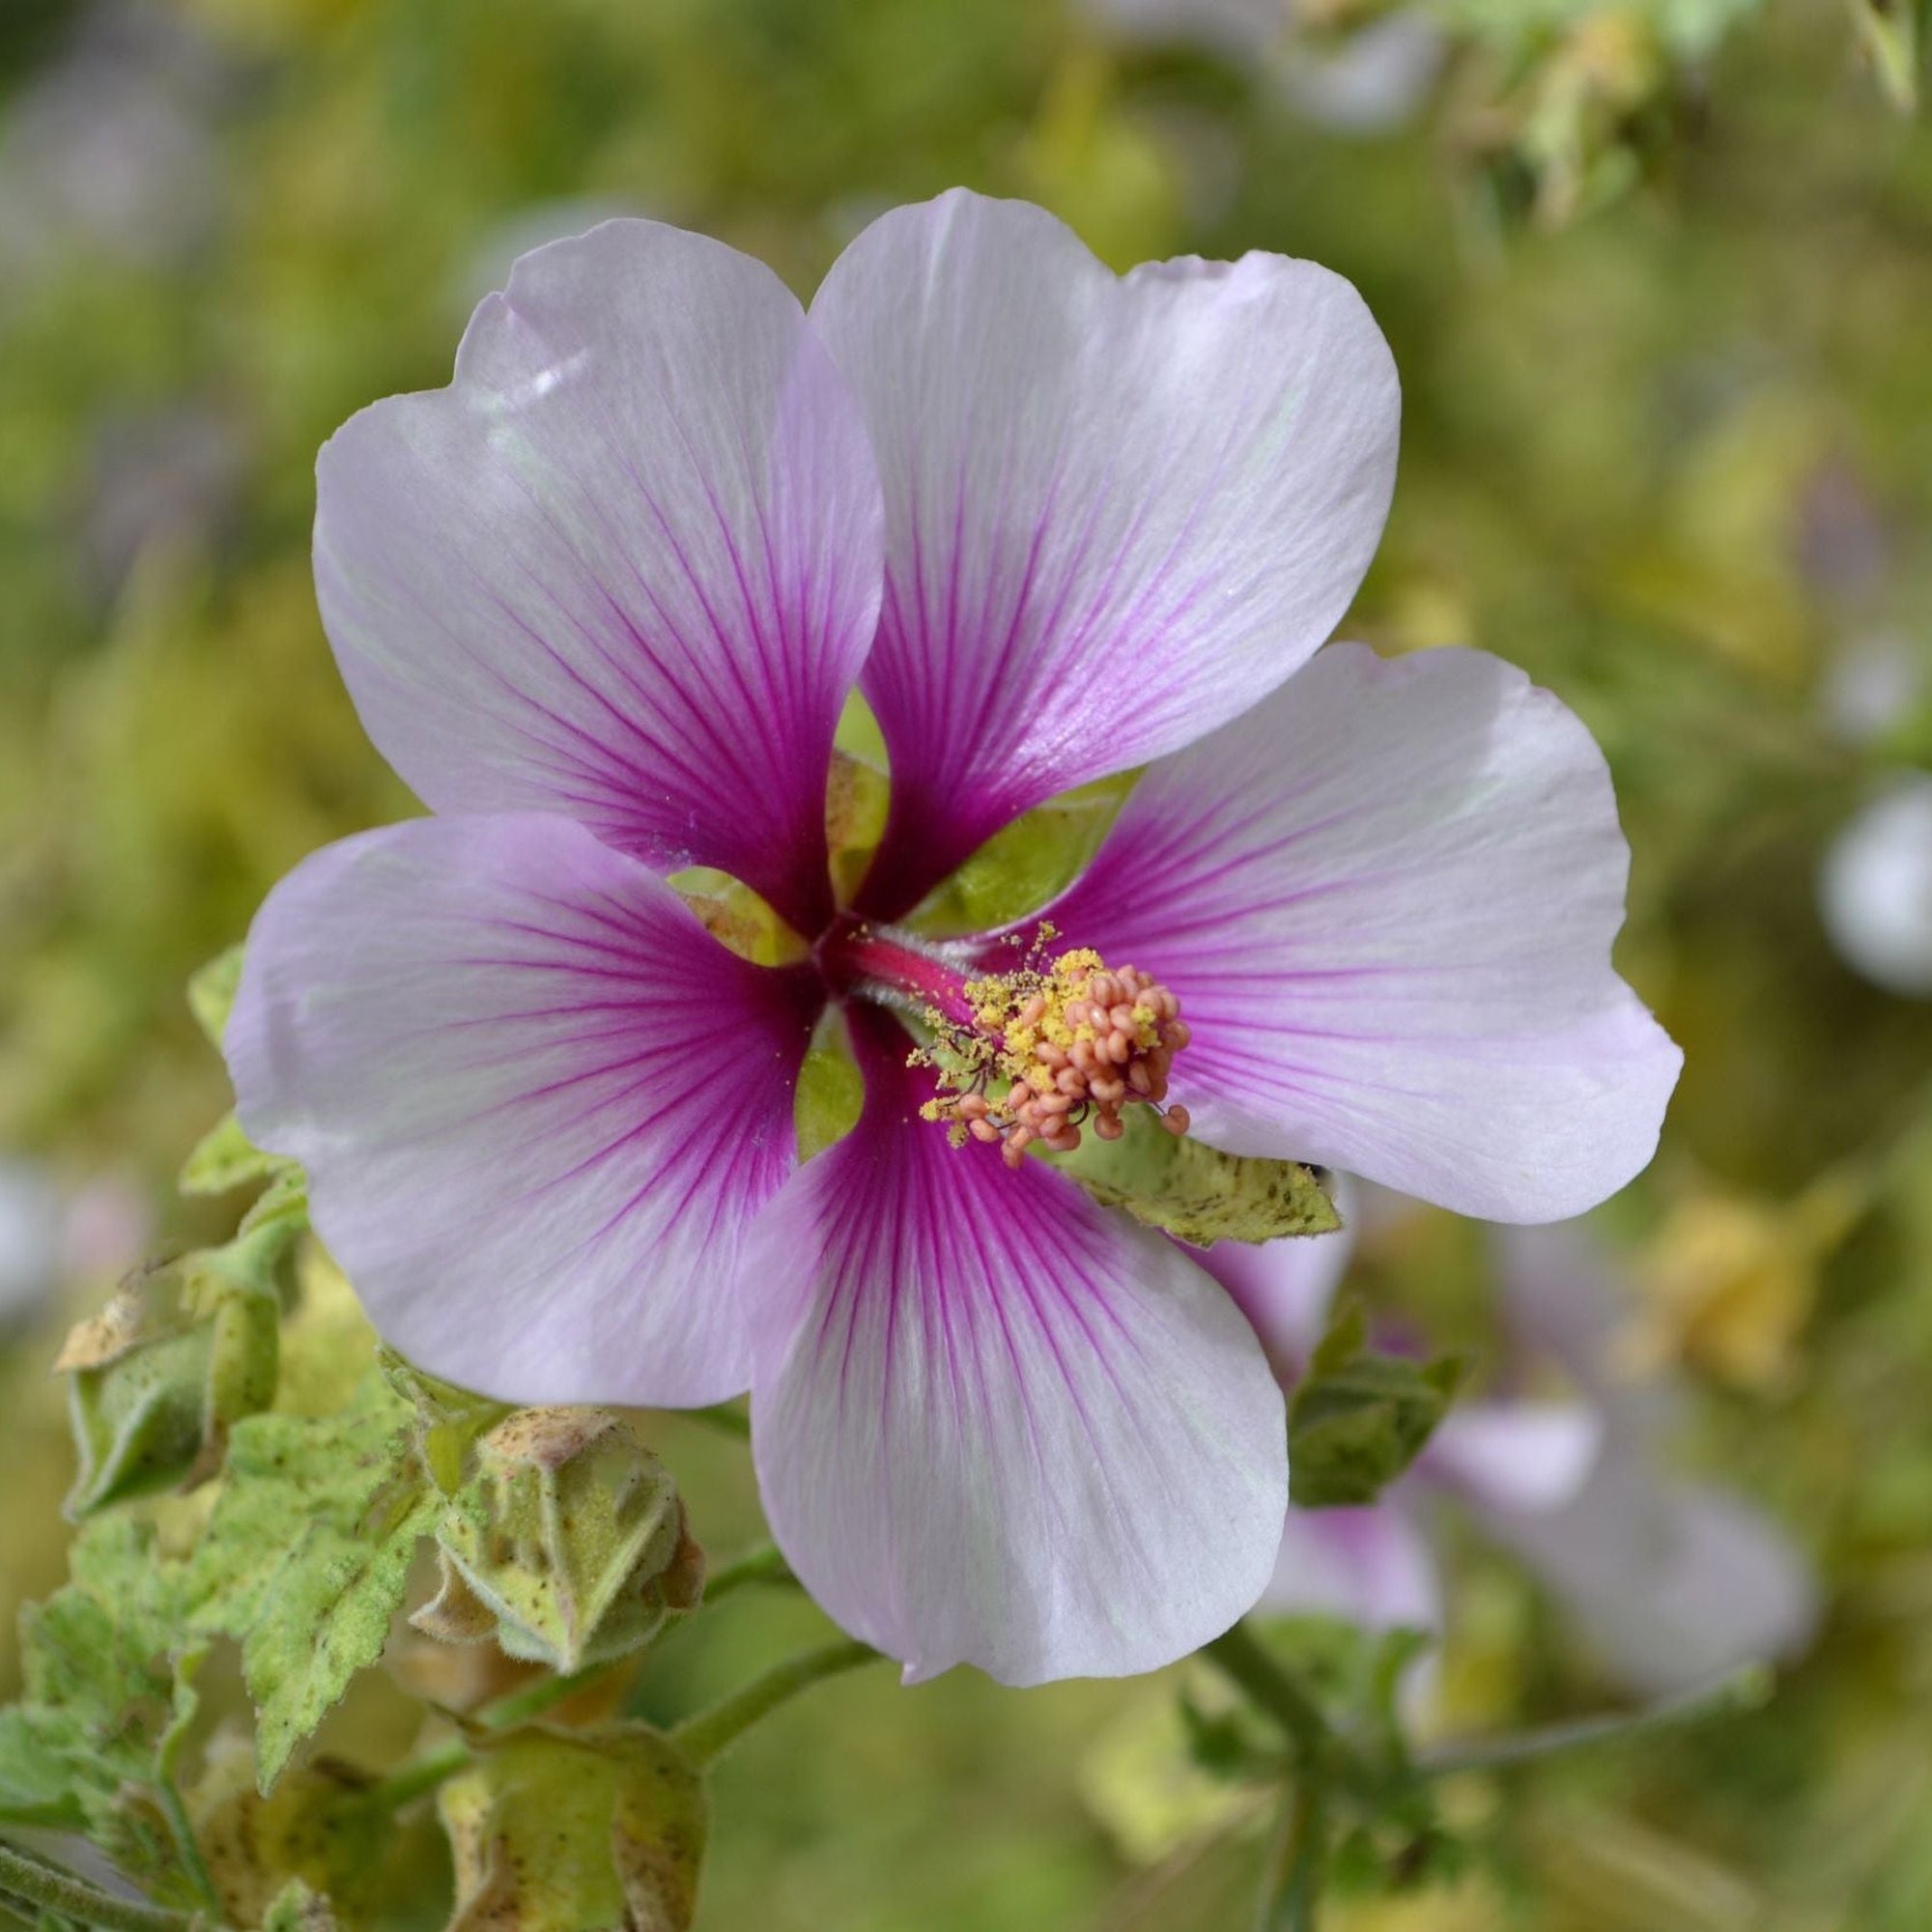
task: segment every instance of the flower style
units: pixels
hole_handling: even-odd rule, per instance
[[[448,389],[378,403],[339,431],[320,458],[315,568],[326,627],[371,737],[435,813],[316,853],[274,891],[255,924],[227,1046],[247,1131],[308,1168],[314,1219],[389,1341],[438,1375],[519,1401],[698,1406],[752,1388],[755,1465],[775,1537],[831,1614],[925,1677],[965,1660],[1010,1683],[1155,1667],[1233,1622],[1268,1581],[1287,1498],[1282,1398],[1249,1324],[1201,1266],[1028,1151],[1143,1105],[1222,1149],[1342,1165],[1468,1211],[1531,1220],[1575,1212],[1621,1185],[1650,1157],[1679,1056],[1609,965],[1628,863],[1602,757],[1578,722],[1509,667],[1459,650],[1386,664],[1353,645],[1321,651],[1367,568],[1392,492],[1399,397],[1389,351],[1353,290],[1306,262],[1158,263],[1118,279],[1041,211],[955,193],[883,216],[845,251],[806,314],[767,270],[708,240],[633,220],[536,250],[475,313]],[[1045,917],[1062,938],[923,939],[904,922],[994,832],[1062,790],[1149,765],[1092,866]],[[824,823],[834,728],[856,682],[891,753],[891,813],[869,874],[845,905],[833,894]],[[854,1130],[801,1166],[793,1092],[815,1025],[842,1009],[867,1095]],[[725,949],[667,880],[692,865],[724,869],[759,894],[800,937],[795,959],[768,967]]]

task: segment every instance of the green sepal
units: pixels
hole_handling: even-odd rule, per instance
[[[1122,776],[1097,781],[1027,812],[988,839],[918,910],[915,923],[925,930],[952,933],[985,933],[1022,921],[1049,904],[1081,872],[1101,844],[1131,786],[1131,777]]]
[[[442,1588],[412,1620],[418,1630],[458,1643],[493,1637],[508,1655],[566,1673],[638,1650],[655,1634],[670,1609],[691,1607],[701,1589],[701,1556],[688,1536],[682,1505],[671,1478],[618,1416],[606,1410],[556,1407],[519,1410],[476,1441],[473,1478],[447,1502],[437,1528]]]
[[[1369,1349],[1367,1318],[1360,1302],[1350,1298],[1339,1308],[1289,1403],[1289,1444],[1292,1500],[1305,1509],[1367,1505],[1409,1466],[1446,1412],[1471,1365],[1465,1355],[1443,1355],[1422,1363]]]
[[[243,1131],[232,1110],[197,1143],[181,1171],[177,1181],[181,1191],[192,1195],[219,1195],[249,1184],[259,1184],[295,1170],[295,1163],[256,1148]]]
[[[1089,1132],[1075,1152],[1048,1157],[1102,1205],[1122,1208],[1137,1219],[1203,1248],[1224,1238],[1253,1244],[1286,1236],[1306,1236],[1335,1232],[1343,1224],[1319,1171],[1299,1163],[1224,1153],[1190,1137],[1170,1134],[1149,1107],[1131,1106],[1124,1111],[1122,1138],[1109,1143]]]
[[[409,1405],[413,1417],[412,1437],[426,1474],[443,1495],[454,1495],[465,1483],[472,1449],[478,1438],[513,1413],[511,1406],[486,1398],[428,1375],[389,1349],[378,1347],[377,1367],[394,1394]]]
[[[665,1737],[641,1724],[613,1724],[566,1733],[534,1727],[480,1751],[472,1765],[442,1787],[439,1805],[454,1855],[457,1896],[447,1932],[687,1932],[695,1914],[708,1821],[703,1780]]]
[[[242,1644],[243,1674],[258,1713],[257,1750],[260,1789],[268,1793],[298,1744],[312,1733],[356,1671],[377,1661],[403,1598],[415,1545],[434,1525],[440,1500],[412,1448],[413,1408],[372,1368],[347,1411],[323,1419],[258,1414],[233,1431],[223,1490],[207,1532],[192,1557],[195,1630],[227,1636]]]
[[[271,1404],[277,1383],[281,1306],[277,1277],[286,1243],[274,1232],[244,1235],[221,1248],[197,1252],[126,1283],[101,1314],[71,1330],[54,1366],[70,1376],[70,1415],[77,1450],[78,1474],[64,1507],[75,1521],[109,1504],[174,1487],[193,1488],[218,1469],[232,1426]]]
[[[242,971],[244,947],[238,942],[198,969],[187,981],[187,1003],[204,1035],[218,1051],[222,1047],[226,1025],[233,1007]]]

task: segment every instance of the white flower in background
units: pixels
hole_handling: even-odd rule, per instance
[[[43,1169],[24,1161],[0,1158],[0,1330],[25,1322],[41,1311],[58,1285],[62,1268],[63,1206],[58,1184]]]
[[[1925,696],[1932,680],[1932,655],[1898,632],[1881,631],[1855,638],[1835,654],[1825,671],[1821,695],[1826,714],[1838,737],[1848,744],[1862,746],[1884,739]]]
[[[68,47],[0,108],[0,288],[45,271],[68,254],[97,250],[137,265],[170,264],[202,240],[213,220],[219,197],[219,168],[212,119],[226,80],[206,44],[180,21],[152,8],[105,4],[84,14]]]
[[[1683,1394],[1662,1378],[1633,1382],[1614,1368],[1627,1296],[1575,1223],[1491,1231],[1508,1335],[1529,1363],[1560,1368],[1576,1392],[1571,1398],[1467,1400],[1452,1408],[1411,1471],[1368,1508],[1289,1511],[1276,1574],[1258,1607],[1277,1613],[1331,1615],[1372,1631],[1412,1629],[1439,1635],[1446,1617],[1431,1520],[1444,1501],[1458,1503],[1490,1540],[1513,1551],[1557,1598],[1610,1675],[1645,1696],[1690,1688],[1751,1662],[1784,1659],[1804,1647],[1817,1621],[1817,1590],[1803,1560],[1768,1515],[1731,1491],[1674,1472],[1669,1456]],[[1278,1372],[1291,1385],[1322,1332],[1330,1300],[1348,1267],[1353,1230],[1369,1231],[1409,1207],[1400,1196],[1352,1184],[1343,1198],[1347,1228],[1337,1235],[1246,1248],[1225,1242],[1198,1257],[1248,1314]],[[1427,1677],[1415,1678],[1410,1695],[1424,1695]]]
[[[1087,0],[1089,11],[1119,38],[1150,43],[1191,43],[1261,73],[1305,119],[1339,133],[1371,134],[1396,128],[1413,116],[1440,71],[1446,44],[1441,27],[1420,9],[1407,9],[1366,23],[1337,43],[1314,46],[1295,31],[1293,0]]]
[[[1560,1360],[1594,1406],[1603,1425],[1603,1447],[1582,1488],[1565,1507],[1551,1511],[1490,1509],[1481,1517],[1487,1533],[1516,1552],[1562,1604],[1609,1671],[1634,1690],[1657,1696],[1693,1688],[1750,1663],[1790,1660],[1809,1645],[1820,1614],[1818,1584],[1804,1557],[1767,1513],[1729,1489],[1672,1470],[1671,1444],[1684,1404],[1683,1392],[1666,1378],[1631,1380],[1614,1367],[1628,1299],[1599,1252],[1574,1224],[1496,1230],[1492,1240],[1512,1329]]]
[[[1900,779],[1849,821],[1826,855],[1820,879],[1820,908],[1826,930],[1842,958],[1859,974],[1886,990],[1907,997],[1932,998],[1932,775],[1916,773]]]
[[[70,1192],[49,1169],[28,1158],[0,1154],[0,1337],[43,1315],[65,1283],[114,1280],[139,1263],[150,1233],[149,1214],[138,1193],[119,1178],[99,1177]]]

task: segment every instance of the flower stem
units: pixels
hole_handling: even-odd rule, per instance
[[[797,1580],[777,1546],[767,1544],[753,1548],[721,1568],[706,1579],[702,1602],[707,1606],[748,1585],[795,1585]]]
[[[726,1403],[684,1411],[689,1418],[705,1424],[739,1440],[749,1440],[751,1433],[750,1419],[735,1404]]]
[[[1256,1921],[1256,1932],[1317,1932],[1317,1914],[1326,1858],[1326,1825],[1318,1779],[1305,1775],[1297,1776],[1283,1800],[1280,1824],[1271,1847]]]
[[[394,1812],[433,1791],[469,1764],[471,1754],[469,1744],[457,1738],[400,1767],[359,1795],[359,1804],[379,1812]]]
[[[1463,1772],[1506,1769],[1563,1752],[1607,1743],[1620,1743],[1730,1715],[1738,1715],[1762,1707],[1774,1686],[1771,1672],[1763,1666],[1750,1666],[1718,1683],[1664,1700],[1639,1712],[1603,1715],[1467,1743],[1445,1746],[1418,1756],[1414,1769],[1424,1777],[1441,1777]]]
[[[842,1639],[795,1656],[674,1728],[669,1736],[695,1767],[705,1767],[760,1719],[810,1686],[836,1675],[882,1659],[879,1653],[864,1643]]]
[[[1216,1665],[1250,1701],[1275,1720],[1288,1735],[1303,1763],[1320,1758],[1337,1743],[1321,1708],[1293,1675],[1267,1651],[1245,1623],[1238,1623],[1204,1647],[1202,1655]]]
[[[71,1874],[0,1845],[0,1902],[23,1905],[31,1911],[51,1913],[103,1932],[208,1932],[208,1920],[170,1910],[114,1897]]]
[[[574,1673],[548,1676],[492,1701],[475,1714],[474,1721],[486,1730],[497,1731],[512,1729],[583,1690],[610,1675],[619,1665],[632,1661],[626,1657],[589,1665]]]
[[[179,1793],[171,1782],[164,1781],[158,1786],[157,1797],[186,1874],[205,1906],[218,1914],[223,1906],[200,1848],[199,1842]]]

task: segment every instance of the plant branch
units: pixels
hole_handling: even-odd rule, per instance
[[[767,1544],[749,1551],[722,1567],[705,1580],[702,1604],[707,1606],[748,1585],[796,1585],[797,1580],[777,1546]]]
[[[1278,1830],[1271,1844],[1256,1922],[1256,1932],[1317,1932],[1317,1911],[1322,1885],[1326,1852],[1326,1827],[1318,1781],[1306,1774],[1297,1776],[1283,1800]]]
[[[1267,1650],[1245,1622],[1240,1622],[1204,1647],[1202,1653],[1255,1705],[1285,1730],[1303,1765],[1318,1760],[1340,1746],[1321,1707],[1293,1676]]]
[[[1753,1711],[1766,1703],[1774,1684],[1771,1671],[1756,1664],[1712,1685],[1670,1698],[1639,1712],[1601,1715],[1500,1736],[1447,1745],[1419,1755],[1414,1770],[1423,1777],[1448,1776],[1462,1772],[1498,1770],[1602,1744],[1631,1741],[1719,1718]]]
[[[52,1913],[103,1932],[211,1932],[205,1919],[162,1908],[112,1896],[76,1876],[0,1845],[0,1900],[21,1903],[32,1911]]]
[[[760,1719],[808,1688],[830,1677],[883,1659],[873,1648],[854,1640],[840,1640],[799,1654],[675,1727],[669,1736],[695,1767],[705,1767]]]

